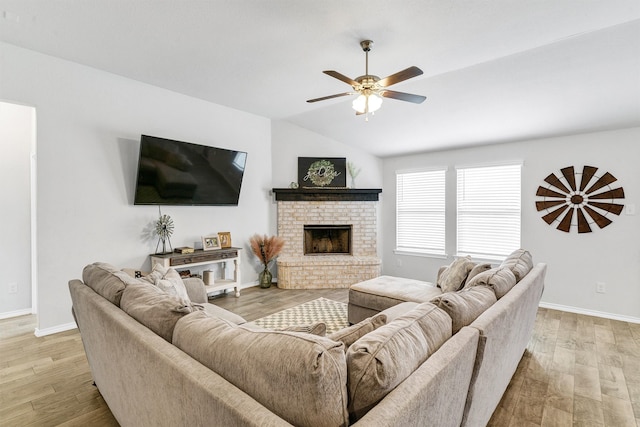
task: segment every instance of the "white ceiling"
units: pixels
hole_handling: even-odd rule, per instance
[[[636,0],[327,0],[317,1],[295,0],[0,0],[0,40],[247,112],[292,123],[382,157],[415,152],[636,126],[640,126],[640,1]],[[358,43],[365,38],[375,41],[369,57],[370,73],[383,77],[415,64],[425,73],[391,88],[428,97],[420,106],[386,98],[380,111],[367,122],[350,108],[351,96],[310,104],[304,100],[349,91],[347,84],[322,74],[322,70],[334,70],[353,78],[364,74],[364,55]]]

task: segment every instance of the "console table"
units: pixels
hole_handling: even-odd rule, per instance
[[[216,279],[213,285],[205,285],[207,294],[234,287],[236,297],[240,297],[240,285],[241,281],[239,252],[242,248],[232,247],[228,248],[205,251],[203,250],[196,250],[192,253],[186,254],[173,253],[163,254],[150,254],[152,269],[155,264],[160,264],[167,268],[171,267],[178,270],[198,266],[223,263],[222,274],[222,279]],[[227,261],[234,261],[234,270],[233,279],[227,279],[225,269]]]

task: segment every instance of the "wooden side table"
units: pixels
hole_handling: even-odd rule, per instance
[[[242,248],[231,247],[231,248],[218,249],[209,251],[195,250],[194,253],[186,254],[171,253],[165,254],[151,254],[150,256],[152,269],[155,264],[160,264],[166,268],[172,267],[177,270],[198,266],[213,264],[223,264],[223,275],[222,279],[217,279],[213,285],[205,285],[207,295],[216,291],[225,290],[233,287],[235,292],[236,298],[240,296],[241,273],[240,272],[240,252]],[[228,261],[234,261],[234,268],[233,279],[227,278],[225,268]]]

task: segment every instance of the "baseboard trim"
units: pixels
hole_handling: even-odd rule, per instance
[[[640,318],[598,311],[586,309],[581,308],[550,303],[540,302],[539,307],[580,314],[604,318],[632,323],[636,323],[640,324]]]
[[[0,320],[10,318],[33,314],[31,308],[27,308],[29,309],[25,309],[8,312],[2,313],[0,313]]]
[[[35,327],[35,333],[34,333],[36,337],[41,337],[69,330],[77,328],[75,321],[70,323],[64,324],[53,327],[41,329]]]

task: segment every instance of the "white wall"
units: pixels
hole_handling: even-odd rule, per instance
[[[0,318],[14,314],[26,314],[31,312],[31,189],[31,161],[33,137],[35,122],[35,110],[31,107],[3,102],[0,102],[0,171],[0,194],[2,194],[1,234],[0,263]],[[16,284],[17,293],[9,293],[9,284]]]
[[[621,130],[488,146],[384,159],[384,193],[383,213],[386,245],[383,254],[383,274],[394,275],[434,281],[438,267],[451,261],[442,259],[395,255],[392,248],[395,243],[395,170],[440,166],[448,166],[447,185],[447,230],[455,230],[455,166],[519,160],[525,161],[522,171],[522,247],[531,251],[535,261],[548,263],[545,292],[542,299],[544,303],[626,318],[640,319],[640,216],[623,213],[618,217],[614,215],[612,224],[602,229],[595,227],[594,232],[582,234],[561,232],[545,223],[535,208],[535,192],[546,176],[564,167],[573,165],[580,169],[585,165],[598,167],[600,172],[608,171],[619,179],[616,183],[624,188],[625,195],[624,204],[635,204],[636,209],[640,208],[640,174],[637,169],[640,156],[640,128]],[[455,234],[448,231],[447,254],[455,253]],[[595,293],[598,281],[606,282],[606,294]]]
[[[165,207],[162,212],[173,216],[176,228],[171,240],[173,246],[191,245],[203,235],[230,230],[234,246],[247,247],[248,237],[255,232],[266,232],[269,227],[269,193],[271,178],[271,132],[269,120],[20,48],[0,42],[0,99],[13,100],[35,106],[37,113],[38,185],[37,194],[38,280],[39,330],[46,332],[71,323],[71,303],[67,285],[69,279],[80,278],[84,265],[97,261],[105,261],[121,267],[149,268],[148,254],[155,250],[156,240],[149,237],[150,224],[157,218],[157,207],[132,205],[140,135],[141,133],[248,152],[247,166],[238,207]],[[242,269],[244,283],[256,280],[258,267],[244,250]],[[1,207],[4,212],[12,202],[3,197]]]
[[[365,152],[284,121],[272,121],[272,166],[273,188],[288,188],[291,182],[297,182],[298,172],[298,157],[344,157],[361,170],[355,181],[357,188],[382,188],[382,159]],[[277,234],[277,205],[273,197],[270,213],[271,234]],[[381,254],[381,249],[383,245],[381,229],[381,211],[379,203],[378,208],[378,253]],[[351,179],[347,176],[347,185],[351,187]],[[384,200],[384,191],[380,196],[380,201]]]

